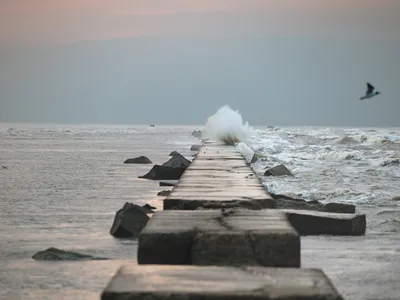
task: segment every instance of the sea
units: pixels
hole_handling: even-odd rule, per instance
[[[160,182],[137,178],[149,171],[152,165],[134,165],[122,163],[129,158],[145,155],[155,164],[161,164],[169,159],[169,152],[176,150],[191,160],[193,153],[190,146],[202,142],[191,135],[193,130],[202,130],[203,126],[95,125],[65,125],[0,123],[0,299],[66,299],[99,299],[102,291],[121,265],[127,261],[136,262],[137,240],[113,238],[109,233],[115,213],[127,202],[143,205],[147,203],[161,210],[163,198],[156,194],[166,188],[158,186]],[[308,200],[356,204],[358,213],[367,213],[367,231],[365,236],[347,237],[319,236],[301,237],[302,268],[322,268],[345,299],[370,300],[400,300],[400,128],[291,127],[259,126],[250,129],[245,143],[258,155],[259,160],[251,165],[268,190],[275,193],[294,193]],[[32,260],[32,254],[52,247],[109,258],[109,260],[64,262]],[[294,177],[264,177],[265,169],[282,163],[293,173]]]

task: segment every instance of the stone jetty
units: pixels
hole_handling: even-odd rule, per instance
[[[104,290],[101,296],[102,300],[131,299],[309,299],[343,299],[322,270],[301,268],[301,235],[365,235],[366,221],[365,214],[333,213],[300,209],[280,209],[279,200],[269,194],[236,147],[208,141],[204,143],[171,192],[164,200],[164,211],[154,213],[139,236],[137,264],[128,263],[123,265]]]

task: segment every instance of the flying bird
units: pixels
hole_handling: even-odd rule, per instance
[[[374,90],[375,88],[371,84],[367,82],[367,90],[365,96],[362,97],[358,100],[362,100],[371,98],[379,94],[381,94],[381,93],[377,91],[375,93]]]

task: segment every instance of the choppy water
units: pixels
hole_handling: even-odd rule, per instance
[[[151,165],[125,165],[121,162],[128,158],[146,154],[154,163],[162,163],[168,159],[169,152],[176,150],[190,157],[189,147],[199,141],[189,135],[196,127],[182,126],[73,126],[0,124],[0,268],[0,299],[99,299],[99,294],[124,259],[136,260],[136,241],[114,239],[108,234],[115,212],[126,202],[147,203],[162,208],[161,198],[155,195],[161,189],[157,182],[137,179],[150,169]],[[347,129],[343,128],[255,128],[247,144],[266,157],[252,166],[261,177],[265,167],[283,163],[295,174],[294,178],[264,178],[266,187],[275,192],[296,192],[309,199],[328,200],[357,203],[359,211],[366,212],[368,217],[368,229],[366,237],[302,237],[302,267],[322,267],[347,299],[398,299],[400,276],[400,201],[391,200],[400,194],[400,128]],[[69,262],[37,262],[30,258],[35,252],[51,246],[111,258],[107,261]]]

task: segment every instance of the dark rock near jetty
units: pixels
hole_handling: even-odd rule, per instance
[[[142,178],[154,180],[179,180],[186,168],[169,167],[167,166],[154,165],[152,169],[146,174],[142,176],[139,176],[139,178]]]
[[[157,195],[158,196],[167,196],[172,192],[169,190],[162,190],[164,191],[160,191]]]
[[[197,151],[203,146],[201,145],[192,145],[190,149],[190,151]]]
[[[290,170],[286,168],[283,164],[276,166],[265,171],[264,175],[267,176],[293,176],[293,175],[290,171]]]
[[[202,137],[202,131],[200,130],[194,130],[191,134],[193,137],[200,138]]]
[[[336,203],[328,203],[324,205],[324,211],[328,212],[345,213],[355,213],[355,205],[350,204]]]
[[[307,210],[281,210],[286,213],[286,215],[289,221],[299,234],[303,236],[308,235],[364,235],[366,230],[366,218],[365,214],[341,214],[311,211]]]
[[[53,261],[68,260],[78,261],[83,260],[107,260],[107,258],[97,257],[95,257],[91,255],[82,254],[70,251],[67,251],[51,247],[52,248],[45,249],[47,250],[40,251],[33,255],[32,258],[36,260],[49,260]]]
[[[153,209],[154,210],[157,208],[147,204],[144,205],[142,207],[144,210],[144,212],[149,213],[154,213]]]
[[[177,181],[160,181],[159,184],[159,186],[174,186],[179,182]]]
[[[187,160],[184,156],[178,153],[177,154],[171,157],[168,161],[161,165],[164,167],[181,168],[186,168],[190,165],[191,161]]]
[[[180,153],[176,151],[172,151],[169,155],[170,156],[180,155]]]
[[[122,209],[118,210],[116,213],[113,224],[110,230],[110,234],[118,238],[134,238],[138,237],[143,228],[145,227],[149,219],[146,213],[152,212],[151,209],[144,207],[131,203],[125,203]]]
[[[346,213],[350,214],[355,213],[355,209],[356,209],[355,205],[350,204],[336,203],[330,203],[324,204],[320,202],[315,200],[311,201],[307,201],[296,195],[288,193],[284,194],[276,194],[269,192],[274,200],[275,204],[275,208],[280,209],[288,209],[307,210],[311,210],[324,212],[337,213]]]
[[[148,164],[152,163],[150,159],[145,156],[139,156],[141,157],[132,158],[125,160],[124,163],[129,164]]]
[[[273,199],[281,199],[296,200],[305,202],[306,200],[297,195],[298,194],[291,193],[275,194],[271,192],[269,192],[269,193]]]

